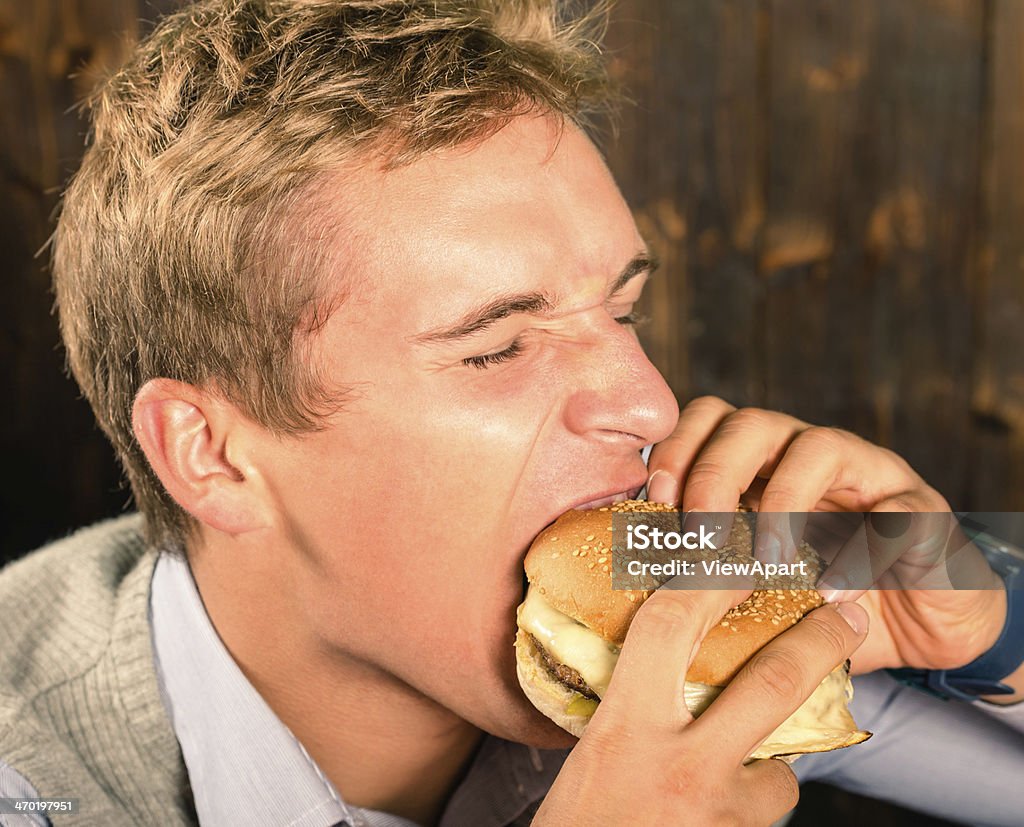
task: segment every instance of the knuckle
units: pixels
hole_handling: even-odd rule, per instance
[[[826,619],[826,615],[819,611],[806,618],[803,622],[817,635],[820,646],[827,651],[833,663],[838,663],[844,659],[847,649],[847,638],[839,625],[841,623],[845,625],[845,621],[837,617],[833,619]],[[831,609],[826,609],[830,614],[835,615],[835,611]]]
[[[909,513],[934,511],[939,512],[949,511],[949,504],[940,493],[923,483],[919,490],[903,492],[887,498],[883,501],[887,511],[896,511]]]
[[[776,430],[782,429],[797,431],[802,431],[812,427],[804,421],[783,412],[748,406],[736,410],[728,418],[747,428],[759,430],[771,429]]]
[[[748,666],[750,675],[759,685],[761,691],[773,700],[786,701],[802,699],[804,692],[801,667],[799,662],[790,653],[783,650],[770,650],[758,653]]]
[[[838,452],[849,447],[852,440],[858,439],[855,435],[838,428],[827,426],[811,426],[800,433],[797,438],[800,442],[817,450],[830,453]]]
[[[873,512],[878,514],[895,513],[912,513],[919,510],[919,506],[911,501],[911,499],[902,494],[889,497],[884,500],[885,511],[879,511]]]
[[[745,407],[736,410],[730,414],[725,425],[729,428],[744,432],[759,431],[769,426],[774,418],[782,415],[762,409],[751,407]]]
[[[687,478],[687,486],[699,488],[710,485],[715,485],[727,477],[728,472],[726,466],[716,459],[701,456],[694,464]]]
[[[689,412],[696,412],[712,414],[721,414],[736,410],[733,406],[721,398],[711,395],[705,395],[695,398],[686,404],[685,410]]]

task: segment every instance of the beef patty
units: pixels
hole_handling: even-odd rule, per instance
[[[538,652],[547,670],[562,684],[584,696],[599,702],[600,698],[593,690],[578,671],[554,659],[552,655],[546,650],[534,636],[530,635],[531,641]]]

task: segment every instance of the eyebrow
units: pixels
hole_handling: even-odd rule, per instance
[[[555,303],[549,295],[539,292],[529,292],[498,297],[466,313],[452,327],[428,332],[416,337],[416,341],[424,343],[449,342],[471,336],[484,330],[503,318],[520,313],[539,315],[551,309]],[[609,295],[614,295],[623,289],[631,280],[644,273],[653,273],[659,265],[657,258],[649,252],[642,252],[634,256],[612,284]]]

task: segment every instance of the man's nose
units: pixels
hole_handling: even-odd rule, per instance
[[[567,427],[574,432],[587,437],[618,442],[629,442],[633,447],[660,441],[671,433],[678,421],[679,409],[675,396],[660,373],[650,361],[632,332],[611,319],[608,324],[594,331],[593,346],[581,349],[578,354],[580,364],[576,366],[575,387],[568,400],[566,410]]]

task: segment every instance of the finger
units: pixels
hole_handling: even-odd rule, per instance
[[[728,415],[708,441],[695,460],[683,484],[682,506],[685,511],[696,510],[711,512],[733,510],[743,493],[758,475],[769,473],[786,447],[797,434],[808,427],[805,423],[788,415],[751,408],[744,408]]]
[[[687,730],[706,739],[727,763],[741,762],[805,701],[831,671],[844,661],[863,640],[867,629],[867,614],[856,603],[817,608],[791,628],[763,647],[744,667],[722,693]]]
[[[795,436],[779,457],[760,499],[760,510],[771,512],[809,512],[814,510],[829,492],[839,489],[853,489],[865,500],[849,510],[867,509],[883,498],[901,491],[925,487],[919,476],[897,455],[840,428],[808,427]],[[870,491],[864,480],[870,476]]]
[[[649,478],[647,489],[648,500],[676,505],[678,501],[681,482],[687,475],[696,456],[726,416],[735,410],[734,406],[716,397],[706,396],[692,400],[683,409],[676,427],[668,438],[654,446],[648,462]]]
[[[804,531],[804,538],[826,564],[834,560],[845,543],[858,531],[863,531],[864,515],[859,512],[833,511],[816,511],[809,515]]]
[[[741,519],[748,515],[739,514],[731,510],[726,512],[706,513],[695,511],[688,512],[683,515],[681,524],[683,532],[696,532],[699,536],[706,535],[714,537],[715,548],[721,549],[729,543],[732,537],[734,522],[737,517]]]
[[[757,823],[762,824],[775,823],[796,806],[799,799],[799,783],[791,768],[784,761],[776,759],[755,760],[740,770],[740,782],[745,792],[743,798],[748,808],[744,815],[743,823]]]
[[[792,516],[787,526],[767,516],[758,518],[758,540],[754,553],[766,562],[791,562],[796,559],[796,550],[803,533],[807,513],[816,509],[829,493],[836,489],[859,488],[863,486],[864,469],[871,469],[872,487],[884,490],[904,490],[923,484],[919,477],[896,455],[844,430],[824,427],[810,427],[798,434],[788,446],[773,470],[760,499],[759,511],[765,514],[789,512]]]
[[[679,583],[670,582],[650,597],[637,612],[630,626],[608,689],[599,707],[602,721],[629,721],[632,727],[668,727],[674,732],[691,719],[684,700],[685,675],[700,642],[725,613],[748,596],[751,590],[726,589],[677,590],[670,587]]]
[[[777,512],[759,511],[756,516],[756,531],[753,551],[755,558],[767,563],[789,563],[795,561],[797,556],[797,547],[803,538],[808,516],[806,511]]]
[[[881,501],[865,516],[863,528],[848,539],[820,579],[818,588],[826,602],[845,602],[856,599],[890,572],[887,584],[897,588],[924,587],[936,573],[940,582],[938,587],[948,587],[948,578],[941,569],[946,546],[951,527],[952,514],[935,511],[941,499],[937,493],[926,489],[907,491]]]

